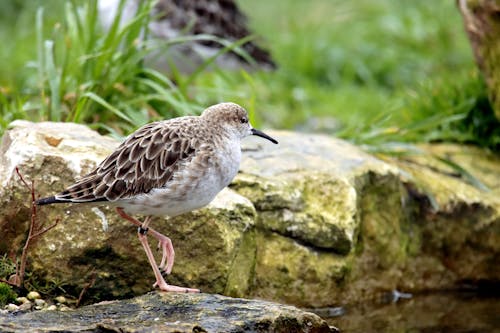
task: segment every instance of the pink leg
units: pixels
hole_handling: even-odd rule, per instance
[[[158,247],[162,249],[162,258],[159,267],[164,273],[170,274],[172,270],[174,264],[175,258],[175,253],[171,239],[149,227],[148,232],[159,241]],[[120,216],[126,219],[130,222],[139,227],[143,226],[143,223],[130,216],[124,212],[122,208],[118,207],[116,210]]]
[[[153,287],[157,287],[163,291],[172,292],[199,293],[200,291],[199,289],[195,289],[175,286],[173,285],[168,285],[165,281],[159,269],[156,264],[156,262],[147,240],[147,236],[139,231],[138,236],[142,244],[155,275],[157,281],[153,285]]]
[[[163,291],[184,292],[199,293],[199,289],[188,288],[169,285],[166,283],[156,263],[154,256],[148,243],[146,233],[142,233],[139,229],[138,236],[145,251],[156,278],[156,282],[154,283],[153,287],[159,287],[159,289]],[[152,229],[147,230],[147,226],[150,221],[150,217],[147,217],[144,223],[141,223],[132,217],[128,215],[124,212],[122,208],[117,208],[117,211],[120,216],[126,219],[136,225],[151,232]],[[162,261],[163,265],[166,257],[165,253],[167,245],[164,245],[163,249],[164,251]],[[153,232],[167,239],[171,247],[171,241],[167,237],[155,231]],[[162,241],[160,239],[160,244]],[[170,268],[171,271],[171,265]]]

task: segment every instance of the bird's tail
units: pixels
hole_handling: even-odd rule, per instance
[[[66,200],[62,200],[58,199],[54,196],[49,196],[51,197],[42,198],[35,201],[35,204],[38,205],[46,205],[56,203],[62,203],[67,202]]]

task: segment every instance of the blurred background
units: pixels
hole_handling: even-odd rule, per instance
[[[145,51],[134,46],[147,17],[125,34],[105,34],[96,20],[96,1],[75,1],[41,0],[33,1],[9,0],[0,2],[0,37],[3,41],[0,53],[0,125],[2,132],[13,119],[47,120],[85,122],[104,133],[121,136],[152,120],[199,113],[207,106],[222,101],[235,101],[250,111],[255,126],[328,133],[351,141],[373,151],[391,152],[405,150],[408,143],[443,141],[470,143],[498,151],[500,147],[500,129],[491,109],[483,80],[476,67],[460,14],[453,0],[412,0],[360,0],[350,1],[330,0],[236,1],[247,17],[250,30],[255,34],[257,43],[269,51],[277,65],[277,70],[265,71],[224,70],[216,68],[209,71],[202,67],[190,74],[176,73],[167,77],[153,70],[145,69],[140,59]]]

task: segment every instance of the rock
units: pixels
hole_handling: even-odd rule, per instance
[[[500,2],[492,0],[458,0],[457,3],[463,17],[465,29],[468,34],[477,63],[486,81],[488,87],[489,97],[497,118],[500,122],[500,41],[498,37],[500,33],[500,18],[498,14],[500,11]]]
[[[19,304],[23,304],[27,302],[30,302],[27,297],[18,297],[17,296],[16,301]]]
[[[39,207],[37,214],[39,220],[49,225],[60,219],[59,225],[37,241],[37,245],[30,254],[32,261],[31,269],[48,280],[67,281],[76,298],[84,286],[92,280],[92,269],[96,272],[95,282],[86,295],[88,301],[128,297],[151,290],[154,278],[141,245],[136,236],[136,227],[119,217],[112,209],[100,208],[109,219],[109,232],[102,232],[101,218],[86,207],[64,205]],[[0,191],[0,198],[13,203],[0,212],[0,229],[5,236],[0,242],[0,250],[22,247],[28,227],[29,215],[29,193],[20,183],[15,173],[15,166],[19,168],[28,181],[34,180],[39,194],[48,195],[55,193],[74,182],[75,178],[89,171],[118,145],[116,141],[104,137],[82,125],[51,123],[34,124],[24,121],[17,121],[12,124],[13,129],[4,134],[2,146],[2,163],[0,167],[0,181],[10,189]],[[152,227],[164,232],[173,240],[176,251],[176,263],[173,274],[168,278],[169,283],[200,288],[205,291],[222,293],[226,290],[236,296],[245,294],[250,284],[254,261],[234,262],[235,258],[254,258],[256,248],[246,246],[254,231],[255,210],[250,201],[227,188],[205,209],[172,219],[156,218],[152,223]],[[236,265],[238,273],[230,273]],[[250,251],[247,255],[241,251]]]
[[[46,306],[46,304],[45,300],[41,299],[35,299],[34,303],[35,303],[36,306],[42,307]]]
[[[60,304],[65,304],[67,303],[67,299],[63,296],[61,295],[56,297],[55,296],[54,301]]]
[[[59,308],[59,311],[64,312],[69,312],[73,311],[73,309],[65,305],[61,305]]]
[[[21,304],[19,307],[19,311],[28,311],[32,310],[33,306],[33,303],[29,302],[28,302]]]
[[[383,161],[367,154],[347,143],[327,136],[280,132],[269,132],[280,141],[280,146],[269,146],[253,139],[245,140],[242,171],[230,187],[252,200],[257,210],[256,234],[257,254],[254,285],[249,296],[305,306],[321,307],[353,302],[376,297],[379,291],[401,290],[413,292],[460,287],[462,283],[473,283],[477,281],[498,281],[500,276],[498,265],[491,265],[500,252],[500,157],[478,148],[453,145],[423,145],[419,147],[424,153],[402,159],[387,158]],[[469,175],[458,176],[454,163],[463,167]],[[438,160],[436,156],[447,159],[449,163]]]
[[[47,311],[53,311],[57,310],[57,306],[53,304],[48,306],[44,309]]]
[[[27,296],[28,299],[33,301],[41,298],[41,295],[36,291],[32,291],[28,293]]]
[[[10,303],[5,306],[5,309],[10,312],[14,312],[19,310],[19,306],[15,304],[11,303]]]
[[[133,299],[101,303],[80,308],[70,312],[34,312],[16,316],[8,316],[0,319],[0,331],[19,332],[34,330],[38,332],[61,331],[81,332],[98,331],[129,332],[133,331],[152,332],[239,332],[245,331],[262,332],[335,332],[321,318],[314,314],[302,311],[292,306],[286,306],[270,302],[232,298],[217,295],[201,294],[182,294],[153,292]]]
[[[500,253],[500,157],[473,147],[437,144],[420,146],[423,154],[401,158],[377,158],[344,141],[325,136],[277,131],[271,131],[281,144],[274,146],[250,137],[244,141],[241,171],[228,190],[224,191],[206,208],[172,219],[156,218],[151,225],[171,238],[176,249],[176,263],[172,273],[166,280],[170,283],[200,288],[205,292],[241,297],[261,298],[308,307],[324,307],[365,300],[385,291],[415,292],[454,288],[479,282],[500,280],[500,269],[494,264]],[[85,286],[84,302],[130,297],[150,290],[154,278],[136,235],[135,228],[105,207],[101,208],[109,221],[109,230],[103,233],[101,218],[86,207],[66,205],[40,206],[36,216],[48,225],[61,217],[59,225],[39,239],[29,253],[29,271],[43,281],[59,281],[75,300]],[[0,171],[0,200],[10,203],[0,207],[0,254],[13,252],[23,246],[29,222],[29,193],[18,181],[13,169],[18,166],[28,181],[34,180],[38,193],[48,195],[61,190],[100,161],[117,143],[80,125],[67,124],[15,122],[3,138]],[[460,165],[464,171],[459,172],[455,165]]]

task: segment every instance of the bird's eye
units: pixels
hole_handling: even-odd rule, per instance
[[[243,123],[248,123],[248,118],[246,117],[242,117],[241,119],[240,117],[240,122]]]

